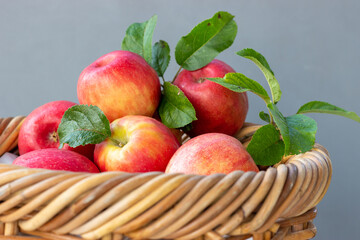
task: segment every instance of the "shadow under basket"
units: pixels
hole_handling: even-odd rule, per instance
[[[166,174],[158,172],[141,173],[109,172],[95,174],[23,168],[15,165],[0,164],[0,239],[39,239],[68,240],[91,239],[113,240],[124,239],[246,239],[251,238],[255,240],[280,239],[309,239],[315,237],[316,229],[312,222],[316,215],[316,206],[324,196],[330,183],[332,168],[327,150],[317,143],[312,150],[303,154],[292,156],[283,163],[257,173],[237,171],[229,174],[216,174],[208,176],[177,174]],[[0,118],[0,156],[5,152],[16,152],[18,132],[24,117]],[[259,126],[247,123],[236,137],[246,144]]]

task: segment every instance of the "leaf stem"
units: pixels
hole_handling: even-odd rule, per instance
[[[173,79],[171,83],[173,83],[182,69],[182,66],[180,66],[179,70],[178,70]]]
[[[277,127],[276,122],[275,124],[273,116],[269,108],[268,109],[268,110],[270,118],[270,124],[275,125],[273,126]]]
[[[270,102],[266,102],[265,100],[267,108],[269,113],[270,119],[270,124],[275,125],[273,126],[277,127],[276,122],[275,124],[274,119],[271,111],[269,107],[270,103],[271,105],[272,103],[271,99]]]
[[[276,124],[274,122],[274,120],[272,115],[269,110],[270,120],[270,124],[275,125],[275,126],[276,128]]]

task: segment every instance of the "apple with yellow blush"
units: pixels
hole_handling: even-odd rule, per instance
[[[110,122],[127,115],[137,115],[152,116],[154,113],[159,103],[161,94],[159,77],[156,72],[140,55],[129,51],[117,50],[109,53],[101,57],[84,69],[79,77],[77,87],[77,93],[80,104],[95,105],[99,107],[104,113]]]
[[[170,130],[162,123],[150,117],[134,115],[129,115],[113,121],[110,125],[111,133],[111,137],[99,144],[95,145],[94,161],[101,171],[113,171],[136,172],[165,171],[167,165],[171,157],[180,146],[179,142]]]

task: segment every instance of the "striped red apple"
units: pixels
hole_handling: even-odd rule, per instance
[[[258,172],[259,170],[252,158],[240,141],[233,137],[225,134],[217,133],[208,133],[193,138],[180,147],[170,160],[166,170],[167,173],[180,173],[193,174],[208,175],[218,173],[222,173],[227,174],[233,171],[239,170],[244,171],[251,171]]]
[[[201,134],[215,132],[233,135],[241,128],[245,120],[248,110],[248,99],[246,93],[240,93],[234,92],[218,84],[208,80],[206,78],[224,77],[226,73],[235,72],[233,68],[224,62],[216,59],[211,62],[202,68],[194,71],[182,70],[177,77],[174,82],[184,93],[196,110],[196,116],[198,120],[192,121],[192,129],[187,133],[193,137]]]
[[[54,170],[60,170],[78,172],[83,172],[98,173],[99,171],[97,167],[94,163],[84,156],[78,153],[64,149],[48,148],[46,149],[40,149],[26,153],[16,158],[12,164],[26,167],[31,168],[42,168]]]
[[[63,115],[65,111],[76,104],[76,103],[68,101],[62,100],[60,101],[53,101],[45,104],[39,107],[34,110],[27,116],[22,125],[19,133],[18,142],[19,151],[20,155],[36,150],[40,149],[49,148],[58,148],[60,144],[57,132],[60,123]],[[77,152],[83,155],[92,160],[93,158],[94,149],[95,145],[92,144],[84,146],[79,146],[75,148],[71,148],[69,145],[65,144],[63,148]]]

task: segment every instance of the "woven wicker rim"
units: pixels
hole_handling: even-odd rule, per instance
[[[260,234],[270,230],[276,232],[279,228],[279,223],[284,224],[288,219],[304,215],[316,206],[324,196],[330,183],[332,168],[327,150],[317,143],[312,150],[303,154],[290,157],[287,162],[258,173],[237,171],[229,174],[216,174],[208,176],[177,174],[167,174],[155,172],[136,174],[120,172],[107,172],[96,174],[66,172],[24,168],[12,165],[0,164],[0,221],[6,223],[17,222],[22,232],[33,233],[39,231],[53,233],[60,235],[71,234],[80,236],[85,239],[97,239],[112,234],[125,235],[135,239],[194,239],[205,236],[209,239],[222,239],[222,236],[244,236]],[[16,145],[18,129],[24,118],[18,117],[10,120],[0,119],[0,150],[5,151]],[[247,123],[237,137],[246,143],[258,126]]]

